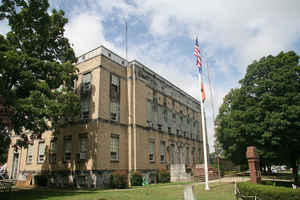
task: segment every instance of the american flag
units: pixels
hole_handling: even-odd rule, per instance
[[[196,65],[198,68],[200,73],[201,71],[202,73],[202,62],[200,54],[199,43],[198,45],[198,40],[196,37],[196,41],[194,49],[194,54],[197,60],[196,61]]]
[[[200,77],[202,73],[202,62],[200,54],[199,43],[198,45],[198,40],[196,37],[196,40],[194,50],[194,54],[197,60],[196,61],[196,66],[197,66],[200,73]],[[206,98],[206,94],[205,94],[203,81],[201,79],[201,91],[202,101],[204,102]]]
[[[206,98],[206,95],[204,89],[204,85],[202,81],[201,83],[201,92],[202,98],[202,102],[204,102]]]

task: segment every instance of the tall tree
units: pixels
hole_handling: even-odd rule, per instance
[[[11,30],[4,36],[0,34],[0,96],[4,101],[4,106],[12,110],[10,117],[13,131],[27,138],[24,134],[25,131],[29,131],[33,134],[39,135],[47,130],[58,129],[62,124],[66,122],[66,117],[75,117],[79,111],[79,99],[73,92],[74,86],[74,82],[77,78],[76,69],[73,64],[77,61],[73,50],[64,34],[64,27],[67,21],[62,10],[57,11],[54,8],[50,14],[48,0],[2,0],[2,4],[0,7],[0,20],[7,19]],[[0,122],[1,134],[8,133],[4,130],[6,125]]]
[[[245,153],[246,147],[252,145],[257,146],[264,162],[269,163],[285,163],[292,167],[295,179],[298,182],[298,168],[297,161],[300,156],[299,144],[300,140],[300,73],[299,56],[293,51],[285,53],[282,52],[276,56],[272,56],[264,57],[248,66],[245,77],[240,81],[241,87],[233,90],[224,98],[224,102],[220,109],[216,122],[218,126],[217,131],[217,138],[224,150],[225,154],[236,162],[245,160]]]

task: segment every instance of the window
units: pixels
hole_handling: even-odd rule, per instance
[[[32,164],[33,152],[33,144],[29,144],[28,146],[27,153],[26,163],[28,164]]]
[[[147,124],[147,127],[152,127],[152,119],[153,121],[152,112],[152,102],[148,100],[147,102],[147,106],[146,110],[147,114],[147,122],[146,120]]]
[[[166,160],[165,144],[165,142],[163,141],[161,141],[160,146],[160,160],[161,162],[165,162]]]
[[[168,127],[168,133],[171,134],[172,132],[170,131],[172,131],[171,127]]]
[[[91,73],[89,72],[90,73],[83,74],[82,78],[82,82],[81,93],[83,95],[85,95],[90,92],[91,86]]]
[[[86,133],[84,134],[80,134],[79,137],[79,141],[80,153],[87,153],[88,151],[88,137]]]
[[[149,159],[150,161],[154,161],[155,159],[155,155],[154,157],[155,153],[155,141],[150,141],[149,144]]]
[[[175,162],[175,145],[173,144],[171,144],[171,147],[170,152],[171,150],[170,157],[170,161],[173,165]]]
[[[198,150],[199,162],[200,163],[202,163],[203,162],[202,155],[200,147]]]
[[[111,102],[110,105],[110,119],[113,121],[119,122],[120,120],[120,107],[119,103]]]
[[[190,158],[189,147],[186,147],[186,163],[189,164],[190,162]]]
[[[55,138],[51,141],[50,146],[50,160],[49,158],[50,163],[56,163],[56,153],[57,149],[56,151],[57,145],[57,140]]]
[[[120,78],[117,76],[113,74],[111,74],[110,93],[110,101],[111,99],[110,106],[110,119],[113,121],[119,122],[120,120]]]
[[[167,106],[167,99],[165,95],[163,98],[163,105],[166,106]]]
[[[157,124],[158,130],[161,131],[162,131],[162,124]]]
[[[43,163],[45,159],[45,142],[39,142],[38,151],[38,161],[36,162],[40,163]]]
[[[165,122],[169,121],[168,120],[168,115],[167,110],[164,110],[163,113],[163,117]]]
[[[111,136],[110,145],[110,158],[113,162],[114,161],[118,160],[119,142],[119,136],[117,135],[113,135]]]
[[[72,137],[70,136],[65,136],[64,139],[64,162],[70,162],[71,160],[72,144]]]
[[[83,119],[89,119],[89,115],[90,99],[88,98],[82,98],[80,101],[80,109],[81,107],[80,114],[80,118]]]
[[[87,73],[83,75],[82,80],[81,92],[80,107],[80,118],[83,119],[88,119],[89,117],[90,103],[90,99],[91,81],[91,73]]]
[[[193,148],[192,151],[192,155],[193,163],[196,163],[196,155],[195,148]]]
[[[111,78],[110,91],[110,96],[112,101],[117,102],[115,101],[119,102],[120,98],[120,78],[118,76],[111,74]]]

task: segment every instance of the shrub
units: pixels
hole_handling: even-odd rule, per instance
[[[158,173],[158,182],[161,183],[169,183],[170,181],[170,172],[167,170],[160,170]]]
[[[299,200],[300,198],[300,190],[295,190],[291,188],[282,187],[276,186],[263,185],[259,184],[255,184],[248,182],[237,183],[239,190],[243,195],[248,196],[253,196],[257,195],[260,199],[267,200]]]
[[[113,172],[110,178],[110,184],[111,188],[116,188],[123,189],[128,188],[128,177],[126,171],[115,171],[117,172]]]
[[[143,178],[142,174],[141,174],[138,172],[133,172],[135,173],[131,174],[131,185],[134,186],[142,186]]]
[[[34,181],[35,185],[42,186],[47,186],[48,179],[47,175],[35,175],[34,177]]]

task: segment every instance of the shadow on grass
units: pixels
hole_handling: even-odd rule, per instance
[[[0,192],[0,199],[3,200],[38,200],[47,199],[52,197],[61,198],[66,197],[77,196],[83,194],[92,194],[97,192],[94,190],[70,190],[64,189],[66,190],[61,189],[57,189],[39,188],[32,188],[30,189],[24,189],[8,192]]]

